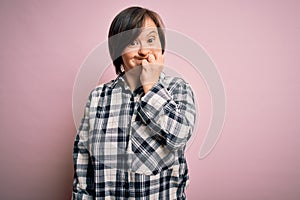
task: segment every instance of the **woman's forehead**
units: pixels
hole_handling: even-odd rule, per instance
[[[152,34],[157,34],[158,32],[157,27],[153,20],[151,18],[147,17],[145,20],[142,28],[139,29],[141,29],[140,36],[146,36]]]

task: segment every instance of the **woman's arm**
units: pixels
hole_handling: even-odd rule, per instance
[[[74,169],[74,174],[73,189],[72,200],[86,200],[94,199],[94,175],[91,159],[88,148],[88,135],[90,126],[89,125],[89,113],[92,95],[91,93],[87,102],[86,105],[83,119],[82,120],[75,139],[73,151]]]
[[[169,150],[173,151],[183,147],[191,136],[195,121],[195,109],[194,98],[193,93],[190,86],[181,79],[173,79],[175,80],[169,91],[160,83],[158,83],[142,97],[140,105],[138,109],[138,114],[141,118],[144,124],[146,124],[154,133],[159,135],[163,142]]]

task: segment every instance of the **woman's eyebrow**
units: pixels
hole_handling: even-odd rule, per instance
[[[153,30],[154,31],[149,32],[146,36],[148,36],[153,33],[157,34],[157,32]]]

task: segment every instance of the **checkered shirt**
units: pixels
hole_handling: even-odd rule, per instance
[[[89,199],[104,200],[123,200],[127,199],[150,200],[185,200],[185,189],[189,181],[187,164],[184,154],[186,144],[192,133],[195,121],[195,107],[193,93],[189,84],[180,78],[166,76],[162,73],[158,82],[151,90],[144,94],[142,87],[131,92],[122,74],[112,81],[94,88],[90,94],[85,109],[84,115],[77,133],[73,149],[74,167],[73,200]]]

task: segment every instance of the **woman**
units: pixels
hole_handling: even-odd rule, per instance
[[[183,79],[165,76],[163,72],[165,42],[164,27],[162,20],[157,13],[141,7],[131,7],[122,11],[114,18],[109,31],[109,49],[118,77],[111,82],[97,86],[91,92],[85,108],[85,112],[74,143],[74,174],[73,199],[175,199],[185,199],[185,190],[188,180],[188,169],[184,154],[186,143],[191,136],[195,120],[195,107],[192,89]]]

